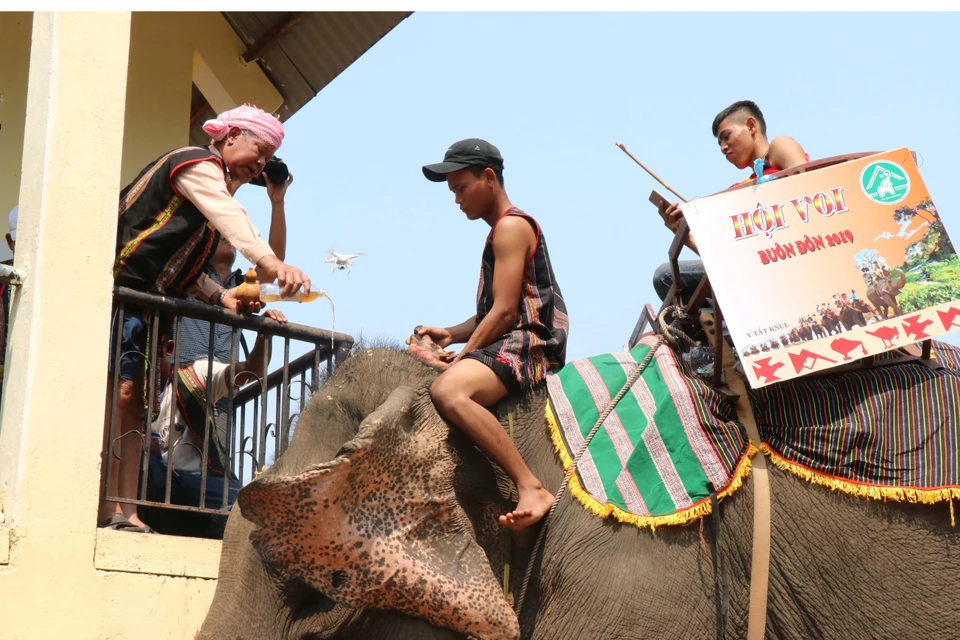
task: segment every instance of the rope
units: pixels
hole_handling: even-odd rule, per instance
[[[547,526],[559,503],[560,499],[566,490],[571,476],[596,433],[618,403],[637,381],[658,350],[665,342],[675,346],[682,340],[690,344],[696,343],[683,332],[664,322],[669,311],[675,314],[674,322],[685,318],[685,314],[677,306],[670,306],[662,310],[658,318],[662,334],[643,360],[631,374],[622,388],[608,404],[587,436],[566,472],[549,511],[544,518],[540,531],[537,537],[525,575],[516,608],[516,613],[519,619],[521,613],[537,556],[546,532]]]
[[[681,341],[689,345],[694,345],[698,343],[680,329],[675,327],[674,323],[688,320],[689,316],[683,312],[682,308],[675,306],[670,306],[663,309],[658,316],[658,321],[661,333],[666,343],[675,348],[679,347]],[[666,319],[669,314],[675,315],[671,323],[667,323]]]

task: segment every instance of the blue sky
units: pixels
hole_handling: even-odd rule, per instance
[[[715,113],[737,99],[753,99],[764,111],[770,136],[792,135],[813,158],[859,151],[881,151],[907,146],[921,154],[920,170],[947,227],[960,247],[955,170],[960,95],[952,63],[958,59],[958,14],[542,13],[413,13],[289,120],[281,153],[296,178],[287,195],[288,262],[305,270],[336,302],[336,329],[349,334],[404,339],[416,324],[452,325],[473,315],[482,248],[489,226],[465,220],[445,185],[430,183],[421,175],[422,164],[440,161],[450,142],[468,137],[483,137],[499,147],[505,158],[506,187],[512,201],[541,222],[571,318],[568,360],[619,349],[626,341],[645,302],[659,304],[650,281],[653,269],[664,260],[670,239],[647,196],[658,185],[614,145],[618,140],[688,199],[714,193],[745,177],[723,159],[709,129]],[[237,195],[266,237],[270,206],[263,189],[247,185]],[[330,328],[329,308],[321,301],[307,305],[281,305],[291,321]],[[330,247],[340,252],[363,251],[349,278],[322,262]]]

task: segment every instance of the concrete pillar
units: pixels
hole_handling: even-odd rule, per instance
[[[36,13],[33,22],[15,265],[28,275],[13,304],[0,431],[0,503],[11,540],[9,566],[0,577],[0,620],[11,620],[11,608],[30,607],[31,629],[2,628],[3,637],[93,637],[79,631],[78,622],[99,610],[98,589],[76,589],[81,576],[92,574],[95,544],[112,281],[131,16],[129,12],[91,13]]]

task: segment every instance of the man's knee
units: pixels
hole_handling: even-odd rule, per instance
[[[429,391],[432,400],[439,413],[446,418],[463,394],[455,385],[443,376],[439,376],[430,386]]]

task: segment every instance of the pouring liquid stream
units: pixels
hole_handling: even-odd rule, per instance
[[[304,295],[301,291],[289,297],[281,297],[279,285],[273,283],[261,284],[259,298],[263,302],[267,303],[282,302],[296,302],[301,303],[314,301],[322,297],[327,299],[331,308],[331,334],[335,332],[335,308],[332,298],[322,289],[312,291],[308,294]],[[335,344],[334,335],[331,336],[331,358],[335,352]]]

